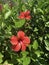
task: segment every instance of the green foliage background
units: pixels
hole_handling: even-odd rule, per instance
[[[5,64],[12,65],[49,65],[49,0],[12,0],[12,2],[6,1],[6,2],[4,1],[3,3],[3,0],[0,0],[0,3],[4,4],[3,5],[3,9],[1,13],[0,11],[0,65],[7,65]],[[20,30],[21,30],[25,32],[27,36],[28,34],[29,38],[30,36],[31,42],[29,46],[26,51],[22,52],[23,51],[17,52],[13,52],[11,49],[10,41],[10,37],[13,35],[17,35],[15,34]],[[27,21],[28,20],[22,20],[18,19],[19,14],[21,11],[25,11],[26,10],[30,10],[31,14],[31,20]],[[12,8],[10,8],[10,3],[12,4]]]

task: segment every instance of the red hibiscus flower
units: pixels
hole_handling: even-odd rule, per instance
[[[17,34],[17,36],[12,36],[10,39],[10,41],[12,45],[12,50],[14,51],[18,51],[22,50],[22,51],[26,50],[26,47],[30,44],[30,40],[29,37],[27,37],[23,31],[19,31]]]
[[[30,15],[30,11],[25,11],[27,12],[21,12],[19,16],[20,19],[23,19],[30,20],[31,16]]]

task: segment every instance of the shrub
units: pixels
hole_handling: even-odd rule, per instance
[[[2,3],[0,0],[0,65],[49,65],[49,0],[12,0],[12,2],[8,2],[6,3],[2,1]],[[14,45],[13,47],[14,47],[12,50],[11,46]],[[19,33],[18,35],[18,32],[21,32],[21,34]],[[11,37],[12,37],[12,41],[11,42]],[[24,37],[28,36],[27,37],[27,38]],[[17,47],[14,46],[18,45],[17,46]],[[13,37],[11,36],[15,36]],[[24,40],[25,38],[25,42]],[[20,46],[19,44],[20,42]]]

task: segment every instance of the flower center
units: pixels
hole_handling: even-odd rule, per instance
[[[18,39],[18,42],[21,43],[24,41],[22,39]]]
[[[27,17],[27,15],[24,16]]]

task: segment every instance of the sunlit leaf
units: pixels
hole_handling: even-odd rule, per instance
[[[49,40],[44,40],[46,46],[45,46],[48,51],[49,51]]]
[[[3,56],[0,52],[0,63],[3,62],[2,56],[3,58]]]
[[[15,22],[15,27],[18,28],[22,27],[25,23],[25,20],[20,20]]]
[[[37,40],[34,40],[33,45],[33,49],[36,49],[34,50],[38,49],[38,44]]]
[[[9,11],[5,13],[5,19],[7,19],[11,14],[11,10],[9,10]]]

